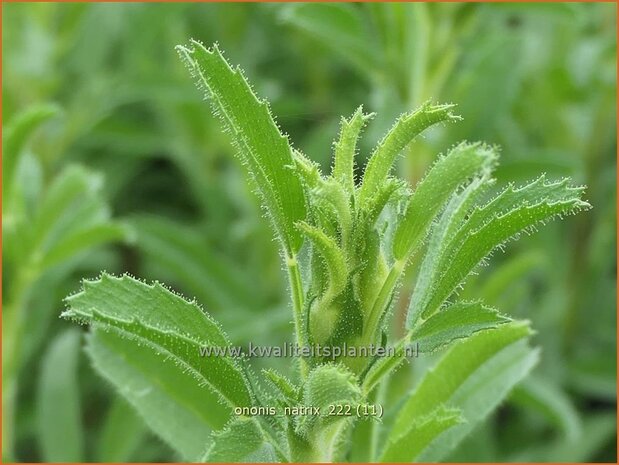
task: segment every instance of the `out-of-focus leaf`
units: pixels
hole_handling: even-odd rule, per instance
[[[87,351],[95,369],[115,387],[118,392],[134,407],[147,425],[187,461],[197,460],[203,453],[211,432],[224,426],[230,415],[230,409],[220,403],[220,399],[205,386],[200,386],[192,375],[172,360],[155,352],[149,347],[121,337],[114,333],[95,330],[88,338]]]
[[[41,451],[43,459],[48,462],[84,462],[84,442],[77,371],[78,365],[81,333],[77,330],[71,329],[58,335],[51,343],[47,353],[42,361],[42,369],[40,381],[38,387],[38,436],[41,442]]]
[[[550,381],[536,376],[530,376],[514,389],[510,399],[517,404],[537,410],[547,417],[550,421],[561,429],[566,438],[574,440],[581,434],[582,428],[581,422],[578,414],[574,406],[565,393]]]
[[[357,67],[366,77],[375,78],[380,72],[380,56],[373,42],[369,40],[365,29],[363,16],[356,5],[337,3],[299,3],[288,5],[282,12],[281,17],[284,21],[292,24],[297,28],[308,33],[327,46]]]
[[[193,229],[168,220],[154,217],[136,217],[129,222],[136,230],[136,246],[157,263],[171,272],[173,276],[191,292],[197,296],[204,305],[227,313],[242,309],[250,309],[260,305],[260,291],[253,288],[250,281],[238,264],[231,262],[229,258],[218,253]]]
[[[120,463],[130,461],[133,455],[144,439],[146,435],[146,428],[144,422],[130,405],[121,397],[116,397],[109,409],[98,440],[95,461],[100,462],[113,462]]]
[[[14,174],[25,144],[30,136],[40,125],[58,114],[60,110],[56,105],[47,104],[31,107],[15,117],[5,129],[2,140],[2,160],[3,196],[6,200],[6,194],[10,192],[14,179]]]
[[[66,168],[57,176],[44,194],[33,221],[33,226],[27,230],[22,231],[22,237],[16,238],[24,254],[30,255],[32,261],[42,270],[57,264],[95,246],[115,241],[130,240],[132,236],[131,231],[127,226],[112,221],[109,207],[102,195],[102,177],[79,166],[71,165]]]
[[[301,247],[302,237],[295,227],[295,222],[305,219],[306,209],[303,188],[294,168],[292,150],[287,137],[282,134],[273,120],[267,103],[257,98],[240,70],[231,67],[215,45],[212,50],[208,50],[201,44],[194,41],[189,47],[178,46],[178,50],[198,80],[198,86],[204,89],[213,106],[214,113],[220,116],[224,127],[230,131],[241,158],[248,167],[250,174],[262,196],[267,211],[270,216],[287,252],[291,256],[295,255]]]
[[[517,281],[524,277],[525,275],[541,265],[546,261],[542,252],[538,250],[533,250],[520,253],[495,268],[483,284],[480,289],[475,292],[480,296],[484,302],[495,305],[502,293],[506,291],[512,283]]]
[[[583,420],[582,434],[574,439],[561,438],[542,445],[528,448],[508,457],[510,462],[523,462],[535,460],[550,462],[555,460],[576,463],[594,460],[603,447],[610,446],[613,451],[615,448],[612,442],[616,437],[617,426],[616,415],[612,413],[598,413]]]
[[[119,242],[133,237],[132,231],[127,225],[110,221],[106,223],[95,225],[86,229],[78,231],[59,240],[50,251],[46,254],[42,264],[43,267],[47,268],[59,263],[83,251],[88,250],[99,245],[111,242]]]

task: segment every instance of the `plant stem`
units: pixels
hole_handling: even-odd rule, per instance
[[[302,348],[305,344],[306,338],[306,332],[303,323],[304,319],[303,314],[304,301],[303,286],[297,259],[297,257],[293,255],[292,257],[286,256],[286,262],[292,296],[296,339],[297,345]],[[302,358],[300,358],[300,372],[303,380],[307,375],[307,362]]]

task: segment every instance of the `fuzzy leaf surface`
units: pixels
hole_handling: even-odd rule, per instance
[[[435,409],[441,406],[459,409],[465,422],[448,430],[418,455],[420,461],[438,461],[456,445],[505,398],[508,393],[529,371],[538,359],[538,352],[528,347],[527,341],[530,330],[527,322],[514,322],[501,325],[497,328],[480,332],[452,346],[431,370],[427,372],[411,395],[403,405],[388,436],[388,443],[395,441],[408,430],[410,423],[431,413]]]
[[[435,163],[426,176],[418,185],[409,202],[403,217],[396,230],[393,247],[394,256],[400,260],[406,259],[418,247],[430,228],[432,222],[443,206],[456,189],[478,173],[491,170],[497,155],[493,149],[478,143],[473,144],[461,143],[450,151],[447,155],[441,158]]]
[[[480,302],[457,302],[425,321],[414,330],[411,337],[412,341],[419,344],[419,351],[423,353],[432,352],[458,339],[466,338],[476,332],[487,329],[495,328],[499,325],[509,322],[510,319],[499,314],[497,310],[485,306]]]
[[[200,348],[205,346],[218,347],[223,351],[230,343],[217,323],[194,302],[189,302],[157,283],[148,285],[128,276],[117,278],[104,273],[98,281],[84,281],[83,290],[67,299],[68,309],[63,313],[64,317],[87,323],[110,330],[148,346],[159,354],[170,358],[181,367],[195,376],[197,382],[212,389],[229,407],[250,405],[252,397],[248,383],[239,361],[229,356],[200,356]]]
[[[221,403],[219,397],[206,387],[198,384],[192,374],[177,364],[170,358],[153,351],[150,347],[122,337],[113,332],[94,330],[88,337],[87,352],[95,369],[116,388],[117,392],[129,402],[152,431],[169,445],[185,460],[191,461],[196,460],[203,454],[208,439],[213,430],[223,427],[230,416],[230,409]]]
[[[376,192],[387,178],[397,156],[423,131],[433,125],[443,121],[459,119],[450,112],[454,105],[433,105],[426,103],[416,110],[401,116],[390,130],[379,143],[367,164],[359,194],[359,203],[363,205],[373,197]]]
[[[538,183],[530,183],[531,189],[530,194],[526,196],[527,186],[516,192],[510,187],[496,198],[501,199],[518,197],[517,201],[500,201],[494,200],[482,207],[477,207],[444,248],[435,264],[434,274],[439,278],[422,289],[418,289],[411,303],[411,324],[415,322],[417,315],[429,316],[435,312],[440,306],[466,278],[482,260],[486,258],[493,250],[520,233],[556,216],[568,214],[589,208],[589,204],[579,199],[583,189],[573,188],[562,182],[560,190],[551,184],[548,197],[542,196]],[[498,206],[514,205],[512,209],[504,210]]]
[[[342,439],[347,432],[355,417],[355,409],[362,397],[361,392],[355,377],[348,369],[341,365],[331,364],[325,364],[317,367],[310,373],[303,388],[303,405],[316,407],[320,408],[320,416],[314,416],[302,415],[297,418],[297,432],[312,438],[312,443],[321,445],[320,457],[326,461],[338,461],[342,459],[341,454]],[[351,405],[351,415],[329,415],[330,406]]]
[[[407,431],[396,439],[391,441],[387,444],[380,461],[383,462],[390,462],[405,463],[413,462],[428,445],[445,431],[454,426],[463,422],[459,409],[452,409],[443,407],[440,407],[424,417],[413,421]]]
[[[355,112],[350,119],[346,119],[342,118],[341,123],[340,136],[335,146],[333,177],[343,184],[348,194],[352,195],[354,191],[354,162],[358,137],[363,127],[369,119],[373,118],[373,114],[364,114],[361,105]]]
[[[210,51],[194,40],[188,47],[180,46],[177,49],[197,78],[199,87],[203,88],[212,104],[213,112],[221,118],[224,126],[231,136],[238,150],[242,161],[246,164],[286,250],[289,255],[294,255],[301,247],[302,237],[295,227],[295,222],[305,219],[306,213],[304,193],[301,182],[294,168],[293,152],[287,137],[281,133],[271,115],[267,102],[259,99],[252,90],[240,69],[232,69],[216,45]]]
[[[213,434],[212,444],[201,461],[220,463],[224,462],[233,463],[270,463],[279,462],[275,449],[267,439],[261,429],[258,423],[253,419],[244,417],[239,417],[226,426],[226,428]]]

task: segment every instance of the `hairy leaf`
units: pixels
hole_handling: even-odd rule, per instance
[[[494,328],[511,320],[499,314],[497,310],[485,306],[480,302],[460,302],[452,305],[425,321],[412,331],[411,340],[419,345],[419,351],[423,353],[431,352],[456,340],[468,337],[478,331]]]
[[[341,292],[346,285],[347,271],[346,261],[342,251],[339,247],[334,239],[326,235],[323,231],[304,222],[298,224],[299,229],[310,239],[312,243],[323,257],[329,276],[329,283],[328,288],[325,293],[325,298],[331,300]]]
[[[415,461],[418,456],[428,445],[445,431],[454,426],[464,422],[458,409],[448,408],[440,406],[426,416],[413,420],[410,425],[407,431],[397,438],[389,441],[386,446],[380,460],[382,462],[390,462],[407,463]]]
[[[420,309],[413,304],[420,299],[420,295],[429,287],[438,280],[438,276],[443,270],[437,268],[436,264],[444,252],[446,246],[452,238],[473,203],[490,182],[485,176],[473,180],[462,192],[453,194],[450,200],[442,213],[440,218],[433,228],[430,236],[429,243],[416,280],[412,298],[406,321],[407,328],[411,329],[419,317],[416,312]]]
[[[320,416],[300,415],[297,419],[297,432],[310,438],[312,444],[319,445],[321,451],[317,451],[322,461],[341,461],[341,442],[356,416],[356,407],[361,401],[361,392],[355,377],[348,369],[341,365],[331,364],[325,364],[317,367],[310,373],[303,388],[303,405],[316,407],[320,408]],[[352,407],[348,415],[329,415],[331,406],[339,405]]]
[[[479,143],[472,144],[461,143],[450,151],[447,155],[438,160],[419,184],[409,202],[403,217],[396,230],[393,247],[394,256],[400,260],[405,260],[420,244],[427,233],[431,223],[449,197],[453,194],[456,189],[478,173],[488,172],[492,167],[497,157],[496,152],[491,148]]]
[[[422,132],[429,127],[443,121],[459,119],[450,112],[454,105],[432,105],[428,102],[415,111],[402,115],[396,122],[392,128],[379,143],[367,164],[359,194],[359,203],[364,206],[373,196],[387,178],[397,156]]]
[[[360,106],[349,120],[342,118],[339,138],[335,145],[333,176],[336,180],[342,183],[349,196],[353,194],[354,190],[354,162],[358,137],[361,130],[368,120],[374,117],[374,113],[364,114],[362,105]]]
[[[117,278],[104,273],[98,281],[84,281],[83,290],[67,299],[68,308],[63,316],[110,330],[141,343],[146,344],[159,354],[170,358],[181,367],[194,375],[198,382],[212,389],[231,407],[250,405],[252,397],[248,383],[239,361],[229,356],[200,356],[200,348],[206,346],[217,347],[222,350],[229,346],[228,340],[217,323],[194,302],[189,302],[157,283],[148,285],[127,276]]]
[[[95,369],[115,387],[118,392],[132,405],[150,428],[186,460],[190,461],[197,460],[203,452],[212,430],[222,428],[230,416],[230,409],[222,404],[218,396],[206,387],[198,384],[192,374],[177,364],[170,358],[153,351],[150,347],[122,337],[112,332],[94,330],[88,339],[87,351]]]
[[[303,188],[295,170],[292,149],[286,136],[282,135],[271,115],[267,102],[258,99],[244,77],[240,69],[232,69],[216,46],[209,50],[199,43],[194,41],[188,47],[178,46],[177,49],[195,75],[199,79],[198,86],[204,89],[213,106],[213,112],[220,117],[225,127],[230,133],[243,161],[248,166],[250,174],[254,180],[269,214],[288,254],[294,256],[301,246],[302,238],[293,224],[305,218],[306,214]]]
[[[2,163],[3,193],[10,193],[10,189],[14,180],[14,175],[20,155],[26,142],[32,133],[42,124],[58,114],[60,110],[57,106],[49,104],[44,105],[35,106],[18,115],[5,129],[2,140]]]
[[[220,463],[224,462],[233,463],[272,463],[280,461],[273,446],[267,439],[255,419],[243,417],[239,417],[235,419],[223,430],[213,434],[212,440],[212,444],[202,459],[202,461]]]
[[[538,224],[558,215],[568,214],[589,208],[589,204],[579,199],[581,191],[566,186],[561,200],[557,200],[555,196],[551,196],[552,200],[540,199],[536,194],[529,203],[522,203],[507,212],[495,211],[494,215],[490,212],[495,209],[488,205],[489,212],[485,212],[485,208],[479,209],[483,214],[471,214],[469,220],[465,222],[441,255],[435,268],[443,273],[434,284],[416,295],[412,309],[414,315],[421,314],[426,317],[433,313],[482,260],[496,248],[523,231],[526,231]],[[479,216],[488,216],[489,220],[474,228],[480,223]]]
[[[442,435],[419,455],[419,461],[439,461],[447,453],[499,404],[513,387],[526,375],[537,360],[538,352],[528,347],[527,340],[530,330],[527,322],[514,322],[501,325],[495,329],[481,331],[454,345],[422,379],[417,387],[401,408],[389,436],[389,441],[393,441],[406,432],[411,422],[428,414],[441,405],[460,409],[465,423],[453,427]]]

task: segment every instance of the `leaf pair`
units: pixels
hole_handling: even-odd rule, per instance
[[[439,361],[423,378],[417,387],[400,408],[388,436],[381,460],[388,462],[407,462],[416,461],[431,462],[440,461],[452,448],[496,407],[510,390],[527,374],[537,361],[538,351],[527,347],[527,337],[530,333],[528,323],[514,322],[493,329],[480,332],[452,346]]]
[[[496,248],[525,231],[556,216],[570,214],[591,207],[580,199],[583,188],[570,186],[567,179],[555,182],[546,182],[543,176],[520,188],[508,187],[492,200],[485,204],[472,206],[484,188],[483,177],[473,182],[462,192],[454,195],[433,230],[428,247],[413,294],[406,324],[411,329],[421,319],[427,318],[436,312],[445,301],[478,265]]]

